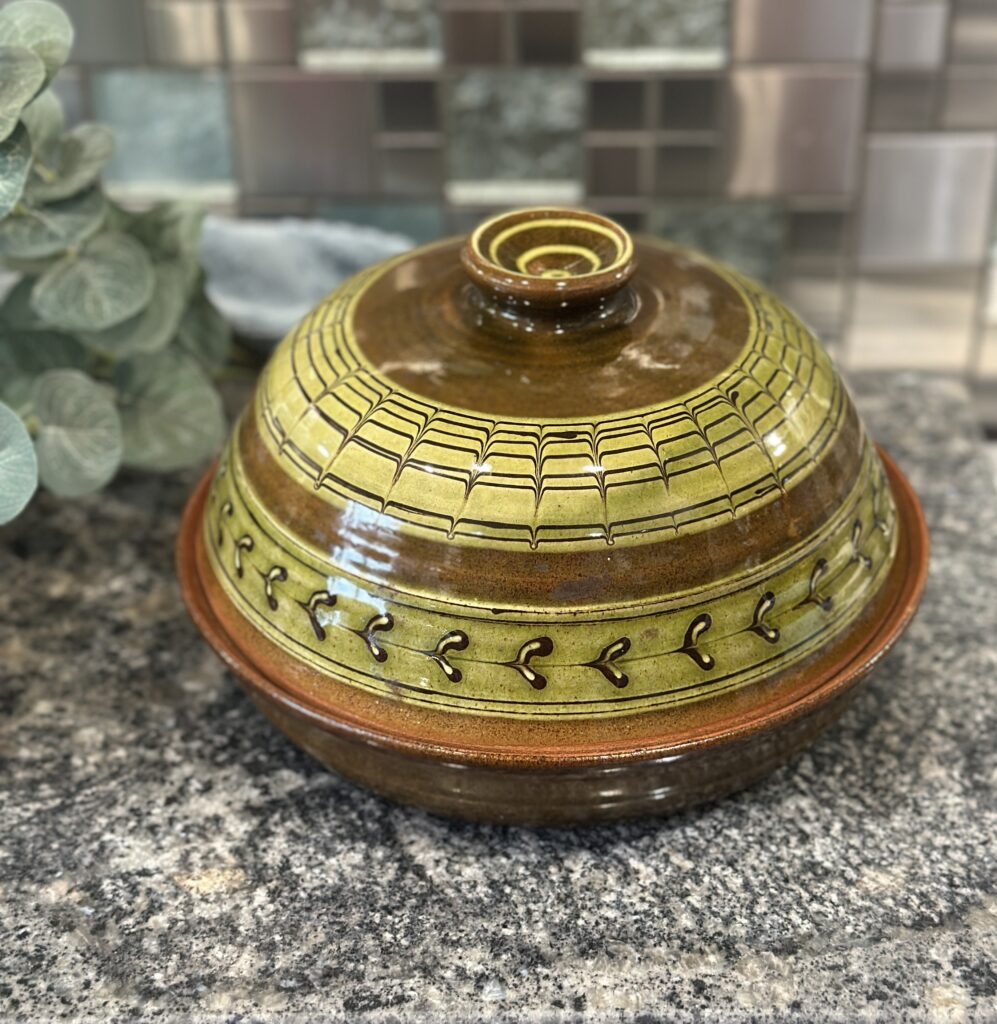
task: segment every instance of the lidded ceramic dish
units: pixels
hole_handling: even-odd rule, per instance
[[[741,788],[790,757],[839,714],[857,682],[907,625],[923,587],[928,542],[917,499],[895,467],[870,440],[834,366],[806,326],[760,286],[699,254],[647,239],[636,245],[613,221],[577,210],[535,209],[500,215],[462,239],[426,246],[368,269],[333,292],[276,349],[223,454],[191,498],[178,543],[180,577],[193,619],[276,725],[328,766],[391,797],[467,818],[562,824],[664,812]]]

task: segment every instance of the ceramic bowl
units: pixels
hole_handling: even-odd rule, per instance
[[[451,815],[504,822],[563,824],[666,812],[745,787],[797,752],[831,722],[912,616],[924,583],[928,540],[918,501],[895,465],[871,441],[833,364],[807,327],[761,286],[699,254],[646,238],[636,243],[609,219],[580,211],[538,208],[493,217],[469,236],[418,249],[365,270],[332,293],[279,345],[223,454],[189,500],[179,540],[178,564],[185,597],[197,625],[273,723],[327,766],[388,796]]]

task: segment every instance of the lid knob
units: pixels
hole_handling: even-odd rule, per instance
[[[501,214],[484,222],[471,234],[462,252],[462,262],[473,281],[482,291],[505,304],[545,310],[583,308],[599,303],[624,288],[636,269],[632,239],[622,227],[607,218],[589,212],[558,208],[532,208]]]

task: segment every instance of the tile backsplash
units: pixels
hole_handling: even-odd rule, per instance
[[[420,241],[469,228],[483,215],[509,204],[583,203],[640,230],[695,244],[772,285],[817,328],[846,366],[914,365],[961,372],[975,381],[997,380],[997,313],[994,197],[997,174],[997,4],[983,0],[246,0],[63,0],[79,31],[74,63],[58,86],[74,117],[106,120],[119,133],[119,153],[108,171],[114,188],[135,196],[194,192],[223,207],[254,216],[313,215],[393,228]]]

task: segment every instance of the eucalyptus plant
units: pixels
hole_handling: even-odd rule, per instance
[[[0,264],[21,275],[0,306],[0,524],[18,516],[40,484],[60,497],[76,497],[102,488],[122,465],[168,472],[207,457],[221,442],[225,427],[221,401],[212,379],[227,359],[231,332],[206,295],[198,256],[203,211],[190,203],[166,202],[141,212],[130,212],[108,198],[100,185],[100,172],[115,150],[112,132],[100,124],[81,124],[67,131],[62,107],[50,84],[70,53],[74,29],[63,10],[47,0],[16,0],[0,9]]]

